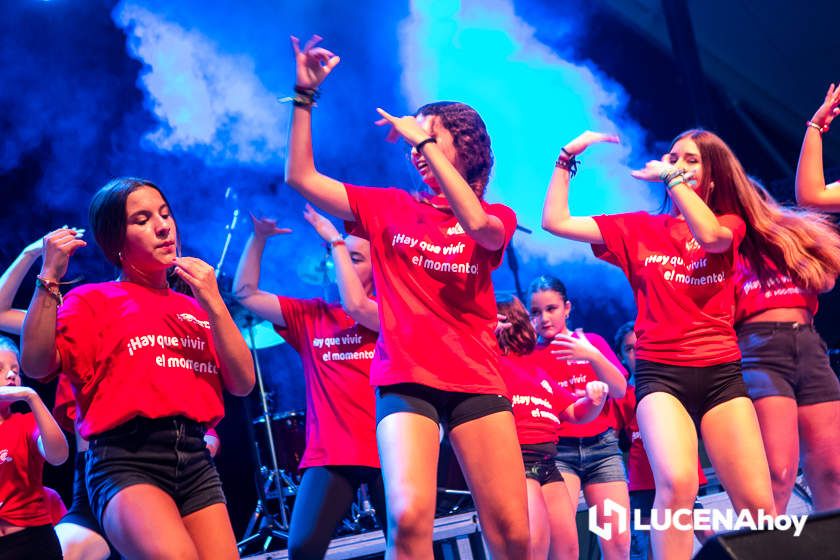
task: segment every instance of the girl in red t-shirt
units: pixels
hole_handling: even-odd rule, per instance
[[[840,113],[840,83],[836,85],[831,83],[823,102],[808,122],[806,128],[797,168],[795,186],[797,203],[804,206],[831,212],[840,212],[840,181],[827,185],[823,168],[823,158],[822,135],[828,131],[831,123]]]
[[[223,415],[222,388],[240,397],[249,393],[254,383],[253,360],[218,291],[212,267],[197,259],[178,256],[179,238],[173,214],[162,192],[149,181],[120,177],[99,190],[90,204],[90,219],[96,239],[106,258],[120,270],[119,281],[79,286],[62,298],[58,283],[66,272],[70,256],[86,243],[77,238],[75,230],[61,229],[45,237],[43,263],[37,286],[23,325],[23,364],[39,379],[61,372],[73,382],[78,409],[77,430],[91,444],[86,456],[86,480],[93,512],[111,542],[124,556],[149,558],[175,556],[237,557],[236,544],[219,478],[204,442],[205,426],[215,424]],[[174,273],[191,288],[194,299],[168,288],[168,270],[174,266]]]
[[[520,300],[514,296],[498,302],[498,310],[505,323],[496,330],[502,356],[502,374],[513,400],[513,410],[526,474],[531,542],[531,558],[577,559],[579,554],[575,517],[577,501],[572,499],[564,483],[564,479],[555,462],[556,444],[561,422],[584,423],[591,421],[602,411],[609,387],[601,381],[590,381],[584,384],[583,394],[577,398],[558,384],[539,364],[532,353],[536,345],[537,336],[528,314]]]
[[[261,258],[268,239],[274,235],[289,233],[288,229],[278,228],[274,220],[252,217],[254,229],[241,258],[234,281],[234,293],[243,306],[262,318],[271,322],[301,357],[306,389],[306,447],[300,464],[303,474],[292,513],[288,541],[289,558],[320,558],[324,556],[336,527],[349,508],[361,484],[367,484],[377,516],[384,527],[385,523],[384,497],[375,436],[374,393],[370,383],[370,367],[379,325],[373,289],[369,242],[353,235],[343,238],[334,225],[307,205],[304,216],[329,247],[333,258],[342,304],[329,303],[321,299],[299,299],[281,296],[259,289]]]
[[[597,334],[569,330],[567,323],[571,308],[565,286],[559,279],[546,275],[533,279],[528,291],[530,315],[539,340],[534,356],[543,368],[564,388],[578,395],[582,395],[588,382],[599,380],[605,382],[609,388],[610,401],[623,398],[627,387],[626,372],[607,342]],[[555,462],[563,474],[571,499],[576,503],[582,489],[588,506],[597,506],[600,527],[607,523],[616,528],[620,518],[605,514],[603,504],[609,499],[625,508],[629,508],[626,474],[619,447],[616,420],[612,412],[612,405],[607,405],[592,421],[582,424],[566,424],[561,427],[555,451]],[[630,531],[613,532],[611,539],[598,539],[604,558],[609,560],[626,558],[630,547]]]
[[[637,418],[656,482],[655,508],[691,509],[698,491],[697,462],[697,432],[701,434],[712,463],[737,510],[775,514],[769,472],[755,412],[741,378],[740,355],[733,327],[735,254],[747,231],[740,215],[751,216],[741,201],[754,190],[736,157],[718,137],[706,131],[694,130],[679,135],[662,161],[653,161],[633,176],[647,181],[665,180],[672,207],[671,214],[652,215],[645,212],[593,217],[571,217],[568,202],[569,171],[575,171],[575,157],[595,142],[618,141],[617,137],[587,131],[562,148],[544,206],[543,227],[556,235],[592,244],[595,255],[621,268],[629,280],[636,299]],[[690,558],[693,533],[673,527],[652,533],[653,551],[662,558]]]
[[[434,195],[416,198],[401,190],[357,187],[341,183],[320,173],[313,164],[310,117],[318,87],[340,60],[326,49],[314,47],[320,38],[315,37],[301,50],[296,38],[292,39],[298,67],[286,176],[287,182],[315,205],[340,218],[354,222],[352,233],[370,239],[381,329],[371,370],[371,381],[377,392],[377,437],[388,506],[388,557],[431,558],[436,490],[435,477],[439,445],[439,421],[446,428],[477,505],[483,534],[494,558],[527,558],[529,545],[524,471],[509,400],[499,370],[497,345],[493,332],[497,316],[490,272],[500,264],[517,222],[510,208],[482,201],[492,165],[489,136],[479,115],[467,105],[451,102],[434,103],[420,108],[415,116],[396,118],[379,109],[382,125],[392,125],[391,139],[404,138],[412,147],[412,162]]]
[[[760,185],[755,184],[762,215],[767,215],[766,226],[772,230],[774,237],[767,241],[757,238],[755,242],[742,244],[737,265],[735,325],[742,354],[743,376],[750,396],[753,400],[761,428],[772,480],[776,511],[786,511],[801,460],[817,511],[840,508],[840,439],[835,420],[840,417],[840,383],[829,362],[825,344],[813,324],[818,305],[817,294],[833,288],[840,266],[840,237],[828,217],[812,212],[781,207]]]
[[[54,465],[60,465],[67,459],[69,448],[63,433],[36,392],[30,388],[21,386],[21,378],[17,347],[6,337],[0,335],[0,560],[37,559],[62,559],[60,544],[54,530],[42,479],[44,460]],[[32,412],[23,414],[11,412],[11,403],[23,400]]]

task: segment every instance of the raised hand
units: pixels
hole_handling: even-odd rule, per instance
[[[840,112],[840,82],[836,85],[832,83],[829,87],[824,100],[822,104],[813,115],[811,121],[820,126],[826,131],[833,120]]]
[[[188,284],[194,296],[204,310],[210,312],[213,306],[222,302],[217,283],[213,267],[201,260],[193,257],[177,257],[174,262],[175,266],[174,272]]]
[[[326,77],[336,66],[340,62],[340,58],[327,49],[315,46],[323,39],[319,35],[313,35],[306,43],[301,51],[299,39],[294,36],[290,37],[296,60],[296,85],[308,89],[314,89],[320,86]]]
[[[44,238],[41,237],[31,243],[24,248],[22,252],[25,254],[36,258],[43,255]],[[69,228],[66,224],[61,228],[70,229],[76,232],[76,238],[82,238],[86,230],[82,228]]]
[[[497,313],[497,323],[494,329],[494,334],[497,336],[502,332],[512,327],[512,323],[507,321],[507,315]]]
[[[304,217],[308,223],[312,226],[322,239],[328,242],[341,238],[341,235],[333,223],[325,217],[317,212],[311,205],[307,204],[304,213]]]
[[[31,396],[35,394],[35,392],[32,388],[23,386],[9,385],[11,386],[4,386],[0,387],[0,403],[10,403],[20,401],[28,401]]]
[[[590,131],[586,131],[565,145],[564,148],[568,153],[574,156],[580,154],[593,144],[600,143],[619,143],[619,137],[614,134],[603,133]]]
[[[594,354],[600,352],[591,343],[587,338],[581,329],[576,329],[577,338],[563,333],[558,333],[551,342],[552,348],[551,353],[559,359],[564,360],[591,361]]]
[[[80,247],[84,247],[88,244],[78,237],[80,230],[64,228],[60,228],[46,235],[42,240],[43,252],[43,261],[40,275],[45,279],[51,281],[58,281],[66,274],[70,258]]]
[[[377,111],[383,118],[374,122],[379,126],[385,126],[389,125],[392,127],[387,135],[386,140],[390,142],[395,142],[401,137],[405,139],[412,147],[429,137],[429,133],[421,127],[414,116],[395,117],[382,109],[377,107]]]
[[[635,178],[646,181],[653,182],[662,181],[664,176],[669,173],[677,171],[677,167],[667,162],[659,160],[650,160],[643,169],[632,171],[631,175]],[[694,171],[685,171],[685,179],[688,180],[694,175]]]
[[[251,218],[254,230],[254,236],[265,239],[280,234],[288,234],[292,232],[292,230],[288,228],[278,228],[276,220],[268,218],[259,218],[250,212],[250,218]]]
[[[586,384],[585,391],[586,395],[596,406],[600,406],[604,401],[608,395],[609,391],[609,388],[607,384],[601,381],[591,381]]]

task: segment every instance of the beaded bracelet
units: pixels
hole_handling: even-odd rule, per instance
[[[60,291],[58,282],[46,279],[39,275],[36,278],[36,287],[43,289],[49,293],[57,302],[57,307],[60,307],[63,303],[63,297]]]
[[[579,162],[576,155],[572,154],[563,147],[561,149],[561,153],[558,157],[555,163],[555,168],[564,169],[569,172],[570,178],[572,178],[576,175]]]
[[[826,132],[830,129],[828,125],[821,126],[818,124],[810,120],[809,120],[807,121],[806,122],[806,126],[811,127],[815,129],[822,134]]]

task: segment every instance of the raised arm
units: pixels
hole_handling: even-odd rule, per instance
[[[351,254],[349,248],[332,222],[316,212],[311,206],[307,205],[304,214],[305,218],[322,238],[330,245],[333,261],[335,265],[337,283],[343,308],[358,323],[370,329],[378,332],[380,327],[378,312],[378,304],[370,298],[353,266],[353,259],[358,257]]]
[[[587,423],[593,420],[599,415],[603,408],[609,391],[607,384],[601,381],[589,381],[586,386],[586,395],[581,397],[574,403],[568,406],[560,416],[560,419],[575,423]]]
[[[717,217],[692,187],[692,171],[679,175],[677,167],[663,161],[654,160],[647,163],[645,168],[632,172],[632,176],[643,180],[655,182],[661,180],[666,181],[666,189],[673,202],[682,214],[693,236],[703,249],[711,253],[721,253],[726,251],[730,248],[734,238],[733,233],[729,228],[721,224]]]
[[[56,346],[56,324],[57,310],[60,300],[58,283],[67,271],[70,257],[80,248],[86,246],[86,242],[77,238],[78,230],[61,228],[45,236],[43,242],[43,258],[38,287],[35,291],[23,322],[21,342],[21,360],[23,368],[29,376],[39,379],[47,376],[60,368],[60,359]]]
[[[223,301],[219,292],[213,268],[208,264],[196,258],[190,257],[177,257],[175,261],[175,273],[189,285],[195,298],[208,315],[211,331],[220,363],[223,384],[227,391],[236,396],[246,396],[253,388],[255,381],[253,358],[241,334]]]
[[[822,134],[828,131],[830,123],[840,112],[840,85],[831,84],[822,105],[818,108],[806,127],[797,168],[796,179],[796,199],[798,204],[831,212],[840,212],[840,189],[827,187],[824,176]]]
[[[620,398],[624,396],[627,386],[626,375],[614,353],[607,346],[602,350],[592,344],[581,329],[576,329],[576,337],[563,334],[557,334],[551,343],[552,347],[551,353],[559,359],[570,360],[587,360],[595,371],[598,378],[609,386],[609,397]]]
[[[286,326],[281,307],[276,295],[259,289],[259,284],[261,272],[261,259],[268,239],[274,235],[291,233],[290,229],[277,227],[275,220],[264,218],[257,218],[252,213],[251,218],[254,230],[247,242],[243,253],[238,264],[233,284],[234,295],[242,305],[260,317],[280,327]]]
[[[24,278],[31,267],[41,255],[44,240],[40,238],[26,247],[0,277],[0,330],[14,334],[20,335],[26,310],[11,308],[14,298]]]
[[[544,204],[541,227],[552,234],[572,240],[595,244],[603,244],[603,238],[599,228],[593,217],[577,217],[571,215],[568,199],[570,179],[575,165],[574,158],[585,151],[592,144],[604,142],[618,143],[618,136],[590,131],[585,131],[562,148],[553,172]]]
[[[26,402],[32,412],[40,434],[37,443],[39,452],[46,461],[53,465],[60,465],[67,459],[69,452],[68,443],[61,429],[37,393],[30,387],[12,385],[0,387],[0,403],[7,404],[17,401]]]
[[[482,206],[480,200],[471,187],[435,141],[435,133],[430,120],[426,120],[422,126],[414,116],[396,117],[377,107],[377,111],[383,118],[376,123],[380,125],[392,125],[392,129],[388,139],[402,138],[415,149],[420,145],[420,151],[436,179],[441,191],[447,199],[453,212],[464,231],[481,246],[492,251],[500,249],[505,243],[504,225],[498,217],[488,214]]]
[[[296,60],[296,78],[294,103],[285,174],[285,181],[313,204],[330,214],[344,220],[354,220],[344,185],[340,182],[320,173],[315,167],[312,148],[311,115],[317,89],[341,59],[326,49],[314,47],[322,39],[315,34],[306,44],[302,51],[297,37],[290,37]]]

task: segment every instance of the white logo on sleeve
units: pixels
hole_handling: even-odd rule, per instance
[[[0,463],[12,462],[13,458],[9,456],[9,454],[8,449],[1,449],[0,452]]]
[[[203,321],[199,320],[191,314],[187,313],[181,313],[177,314],[177,318],[182,321],[195,324],[209,330],[210,329],[210,325],[209,321]]]

